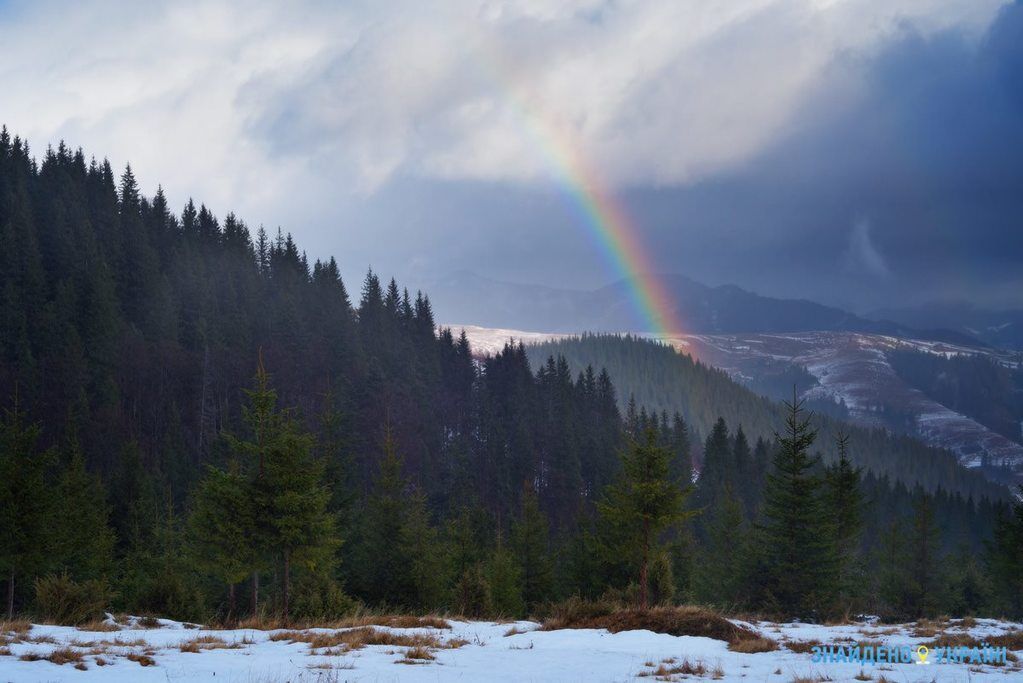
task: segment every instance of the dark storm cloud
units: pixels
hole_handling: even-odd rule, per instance
[[[839,61],[785,136],[743,170],[682,190],[632,193],[631,206],[649,225],[659,253],[672,255],[663,268],[677,264],[694,276],[713,281],[734,281],[781,294],[822,298],[863,308],[897,300],[905,303],[935,298],[968,298],[997,305],[1023,305],[1023,3],[1004,7],[980,42],[951,31],[925,38],[907,27],[871,60]],[[836,109],[828,104],[828,97],[850,97],[840,90],[851,81],[860,82],[852,103]]]

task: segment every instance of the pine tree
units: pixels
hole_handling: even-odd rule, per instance
[[[489,560],[487,568],[487,577],[491,592],[492,607],[496,614],[511,617],[519,617],[524,613],[525,605],[523,598],[522,576],[520,566],[513,555],[498,538],[495,549]]]
[[[858,569],[859,547],[863,526],[863,497],[860,489],[861,469],[853,467],[848,457],[848,436],[840,432],[836,438],[839,455],[839,461],[825,470],[825,506],[830,518],[834,548],[840,602],[846,605],[862,584]]]
[[[532,609],[550,597],[553,584],[553,570],[549,548],[549,531],[546,517],[540,507],[536,494],[527,489],[522,496],[521,511],[519,518],[513,522],[511,534],[511,549],[518,561],[522,583],[522,594],[526,607]]]
[[[6,409],[3,422],[0,426],[0,570],[7,583],[7,619],[13,618],[18,580],[30,584],[29,578],[42,572],[47,563],[45,540],[50,529],[53,506],[52,492],[46,484],[46,472],[53,459],[51,451],[41,452],[37,446],[40,430],[37,425],[27,424],[16,399],[13,408]]]
[[[361,531],[361,552],[359,560],[360,583],[363,594],[371,602],[396,606],[406,606],[413,601],[414,588],[411,584],[409,560],[405,553],[401,539],[406,520],[409,485],[402,475],[402,460],[397,451],[397,445],[389,427],[384,436],[383,453],[378,472],[366,503],[365,517]]]
[[[910,584],[910,604],[915,607],[916,616],[931,616],[936,613],[938,600],[937,591],[940,581],[938,550],[935,541],[938,533],[934,518],[933,504],[930,496],[920,493],[915,501],[910,542],[909,572]]]
[[[721,497],[709,514],[708,541],[703,559],[697,569],[700,597],[709,602],[732,608],[744,605],[747,601],[746,588],[746,575],[749,570],[749,558],[748,537],[742,505],[730,486],[726,486]]]
[[[986,563],[999,596],[1008,609],[1010,615],[1018,618],[1023,615],[1023,501],[1023,485],[1018,490],[1019,498],[1014,504],[1008,514],[1000,513],[995,522],[993,537],[987,544]]]
[[[281,564],[282,611],[286,619],[290,614],[290,596],[292,564],[296,562],[311,571],[320,571],[333,566],[335,552],[340,542],[337,536],[335,521],[328,509],[330,492],[324,484],[324,464],[313,457],[314,438],[301,430],[294,418],[286,417],[280,432],[274,436],[269,446],[265,466],[265,474],[256,481],[260,515],[265,515],[264,527],[268,547],[278,551]]]
[[[56,569],[65,573],[77,580],[100,579],[107,576],[113,567],[115,536],[109,524],[109,508],[106,491],[99,477],[90,474],[86,471],[84,459],[75,439],[70,446],[70,459],[64,467],[58,478],[51,534],[52,559]]]
[[[634,442],[622,456],[622,470],[620,476],[608,489],[604,501],[598,505],[601,515],[624,534],[626,546],[619,551],[633,556],[639,568],[638,574],[640,607],[645,610],[649,607],[648,580],[650,562],[659,549],[661,533],[671,525],[691,516],[693,512],[683,512],[683,505],[689,491],[669,477],[671,454],[668,449],[657,445],[657,432],[648,428],[641,443]]]
[[[194,497],[189,524],[190,549],[195,560],[207,573],[220,579],[227,585],[229,593],[227,616],[229,620],[236,616],[236,585],[259,568],[261,546],[253,541],[258,535],[255,501],[255,494],[252,490],[253,481],[237,471],[225,471],[210,466]]]
[[[822,496],[822,482],[815,472],[820,457],[809,454],[818,433],[810,425],[810,417],[803,418],[803,402],[795,398],[786,404],[788,411],[785,436],[775,435],[779,443],[768,478],[764,498],[764,522],[759,528],[760,547],[768,573],[764,578],[768,592],[767,601],[784,614],[807,615],[830,605],[834,586],[834,558]]]

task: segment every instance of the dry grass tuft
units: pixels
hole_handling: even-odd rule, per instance
[[[516,626],[513,626],[504,633],[504,637],[508,637],[521,634],[530,632],[530,630],[524,630],[520,629]]]
[[[203,650],[224,649],[239,649],[241,645],[234,643],[228,643],[223,639],[215,635],[207,634],[190,639],[179,644],[180,651],[184,653],[198,653]]]
[[[589,612],[576,606],[554,614],[543,622],[540,630],[555,630],[568,628],[605,629],[612,633],[634,630],[644,630],[678,636],[685,635],[707,637],[732,643],[762,638],[759,634],[751,629],[734,624],[715,612],[701,607],[689,606],[654,608],[649,610],[627,609],[605,613]]]
[[[863,681],[868,681],[872,680],[871,676],[865,673],[865,672],[862,668],[856,676],[854,676],[854,680]]]
[[[95,664],[100,667],[108,665],[108,663],[103,657],[97,656],[94,660]]]
[[[435,655],[431,651],[424,647],[420,646],[416,646],[408,649],[404,654],[404,660],[413,660],[432,661],[436,659]]]
[[[806,654],[811,652],[813,647],[822,645],[819,640],[809,640],[805,641],[786,641],[784,644],[786,648],[795,653]]]
[[[271,634],[270,640],[308,643],[311,650],[319,650],[327,648],[340,648],[342,652],[359,649],[373,645],[385,645],[403,647],[424,647],[428,648],[459,647],[466,641],[448,641],[455,644],[442,643],[436,636],[425,634],[414,634],[394,633],[370,627],[359,627],[350,629],[325,632],[303,631],[283,631]]]
[[[728,644],[728,649],[735,652],[749,654],[753,654],[774,651],[779,649],[778,643],[772,639],[764,637],[736,641]]]
[[[77,663],[83,661],[83,654],[77,650],[67,647],[63,647],[53,651],[44,658],[55,664],[60,665],[68,663]]]
[[[23,635],[29,632],[32,628],[32,624],[27,619],[16,619],[12,620],[0,621],[0,633],[11,633]]]
[[[982,640],[965,633],[951,633],[945,632],[939,633],[935,639],[923,644],[930,648],[941,647],[982,647],[985,643],[992,647],[1005,647],[1009,650],[1023,650],[1023,630],[1015,630],[999,635],[986,636]]]
[[[135,626],[142,629],[153,629],[162,628],[163,626],[157,617],[150,616],[143,616],[137,620]]]
[[[156,662],[152,657],[146,654],[133,653],[129,653],[124,656],[129,660],[139,663],[141,667],[154,666]]]
[[[13,654],[12,652],[8,647],[4,646],[0,646],[0,656],[12,656]]]
[[[105,620],[101,620],[97,619],[77,626],[77,630],[85,632],[115,632],[121,630],[121,627],[114,623],[111,623]]]
[[[139,638],[132,639],[130,640],[119,637],[112,640],[104,640],[100,641],[100,645],[120,647],[149,647],[149,643],[145,639]]]
[[[705,666],[701,661],[690,662],[690,660],[686,659],[679,663],[673,658],[662,661],[656,668],[649,671],[644,671],[637,674],[640,677],[653,677],[660,680],[671,680],[671,677],[677,675],[684,675],[702,676],[708,672]]]

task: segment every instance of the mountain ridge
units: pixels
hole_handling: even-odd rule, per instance
[[[585,331],[616,332],[655,332],[637,313],[630,300],[633,279],[621,279],[593,290],[579,290],[532,284],[521,284],[491,279],[469,270],[460,270],[432,283],[428,288],[437,309],[448,319],[456,319],[479,326],[562,333],[577,333]],[[952,342],[977,346],[988,345],[963,330],[923,328],[888,320],[862,317],[845,310],[806,299],[785,299],[760,295],[733,284],[708,286],[676,272],[656,275],[676,303],[673,314],[685,323],[685,333],[727,334],[732,333],[834,331],[857,332]]]

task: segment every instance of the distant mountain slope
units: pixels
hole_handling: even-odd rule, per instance
[[[867,317],[876,320],[892,320],[909,327],[934,326],[952,330],[977,338],[994,347],[1023,351],[1023,310],[989,310],[980,308],[968,303],[950,302],[948,303],[933,303],[911,308],[897,308],[881,309],[870,313]]]
[[[442,317],[485,327],[498,327],[568,333],[587,331],[618,332],[650,332],[636,313],[631,301],[632,282],[622,280],[597,290],[581,291],[495,281],[467,271],[462,271],[430,285],[435,308]],[[977,343],[964,333],[935,330],[924,332],[891,322],[863,318],[840,309],[805,300],[779,299],[757,295],[733,285],[710,287],[676,274],[658,276],[676,304],[676,315],[684,324],[688,333],[721,334],[750,332],[849,331]]]
[[[732,380],[727,373],[695,361],[666,345],[638,337],[611,335],[586,335],[582,337],[557,338],[526,347],[531,363],[536,367],[551,355],[563,355],[576,373],[588,366],[607,369],[619,392],[619,399],[623,406],[630,396],[635,396],[637,404],[656,411],[680,412],[701,437],[707,434],[718,416],[724,417],[732,429],[741,424],[751,439],[761,436],[768,438],[783,424],[784,416],[779,403],[758,395]],[[893,435],[884,430],[847,425],[827,416],[817,416],[822,435],[817,444],[828,460],[835,457],[834,437],[840,428],[851,434],[855,461],[879,474],[884,474],[912,485],[918,483],[930,490],[941,488],[969,495],[1001,496],[1005,494],[1005,488],[986,480],[979,472],[962,467],[952,452],[928,446],[913,438]],[[493,339],[477,328],[467,331],[471,344],[492,343]]]

